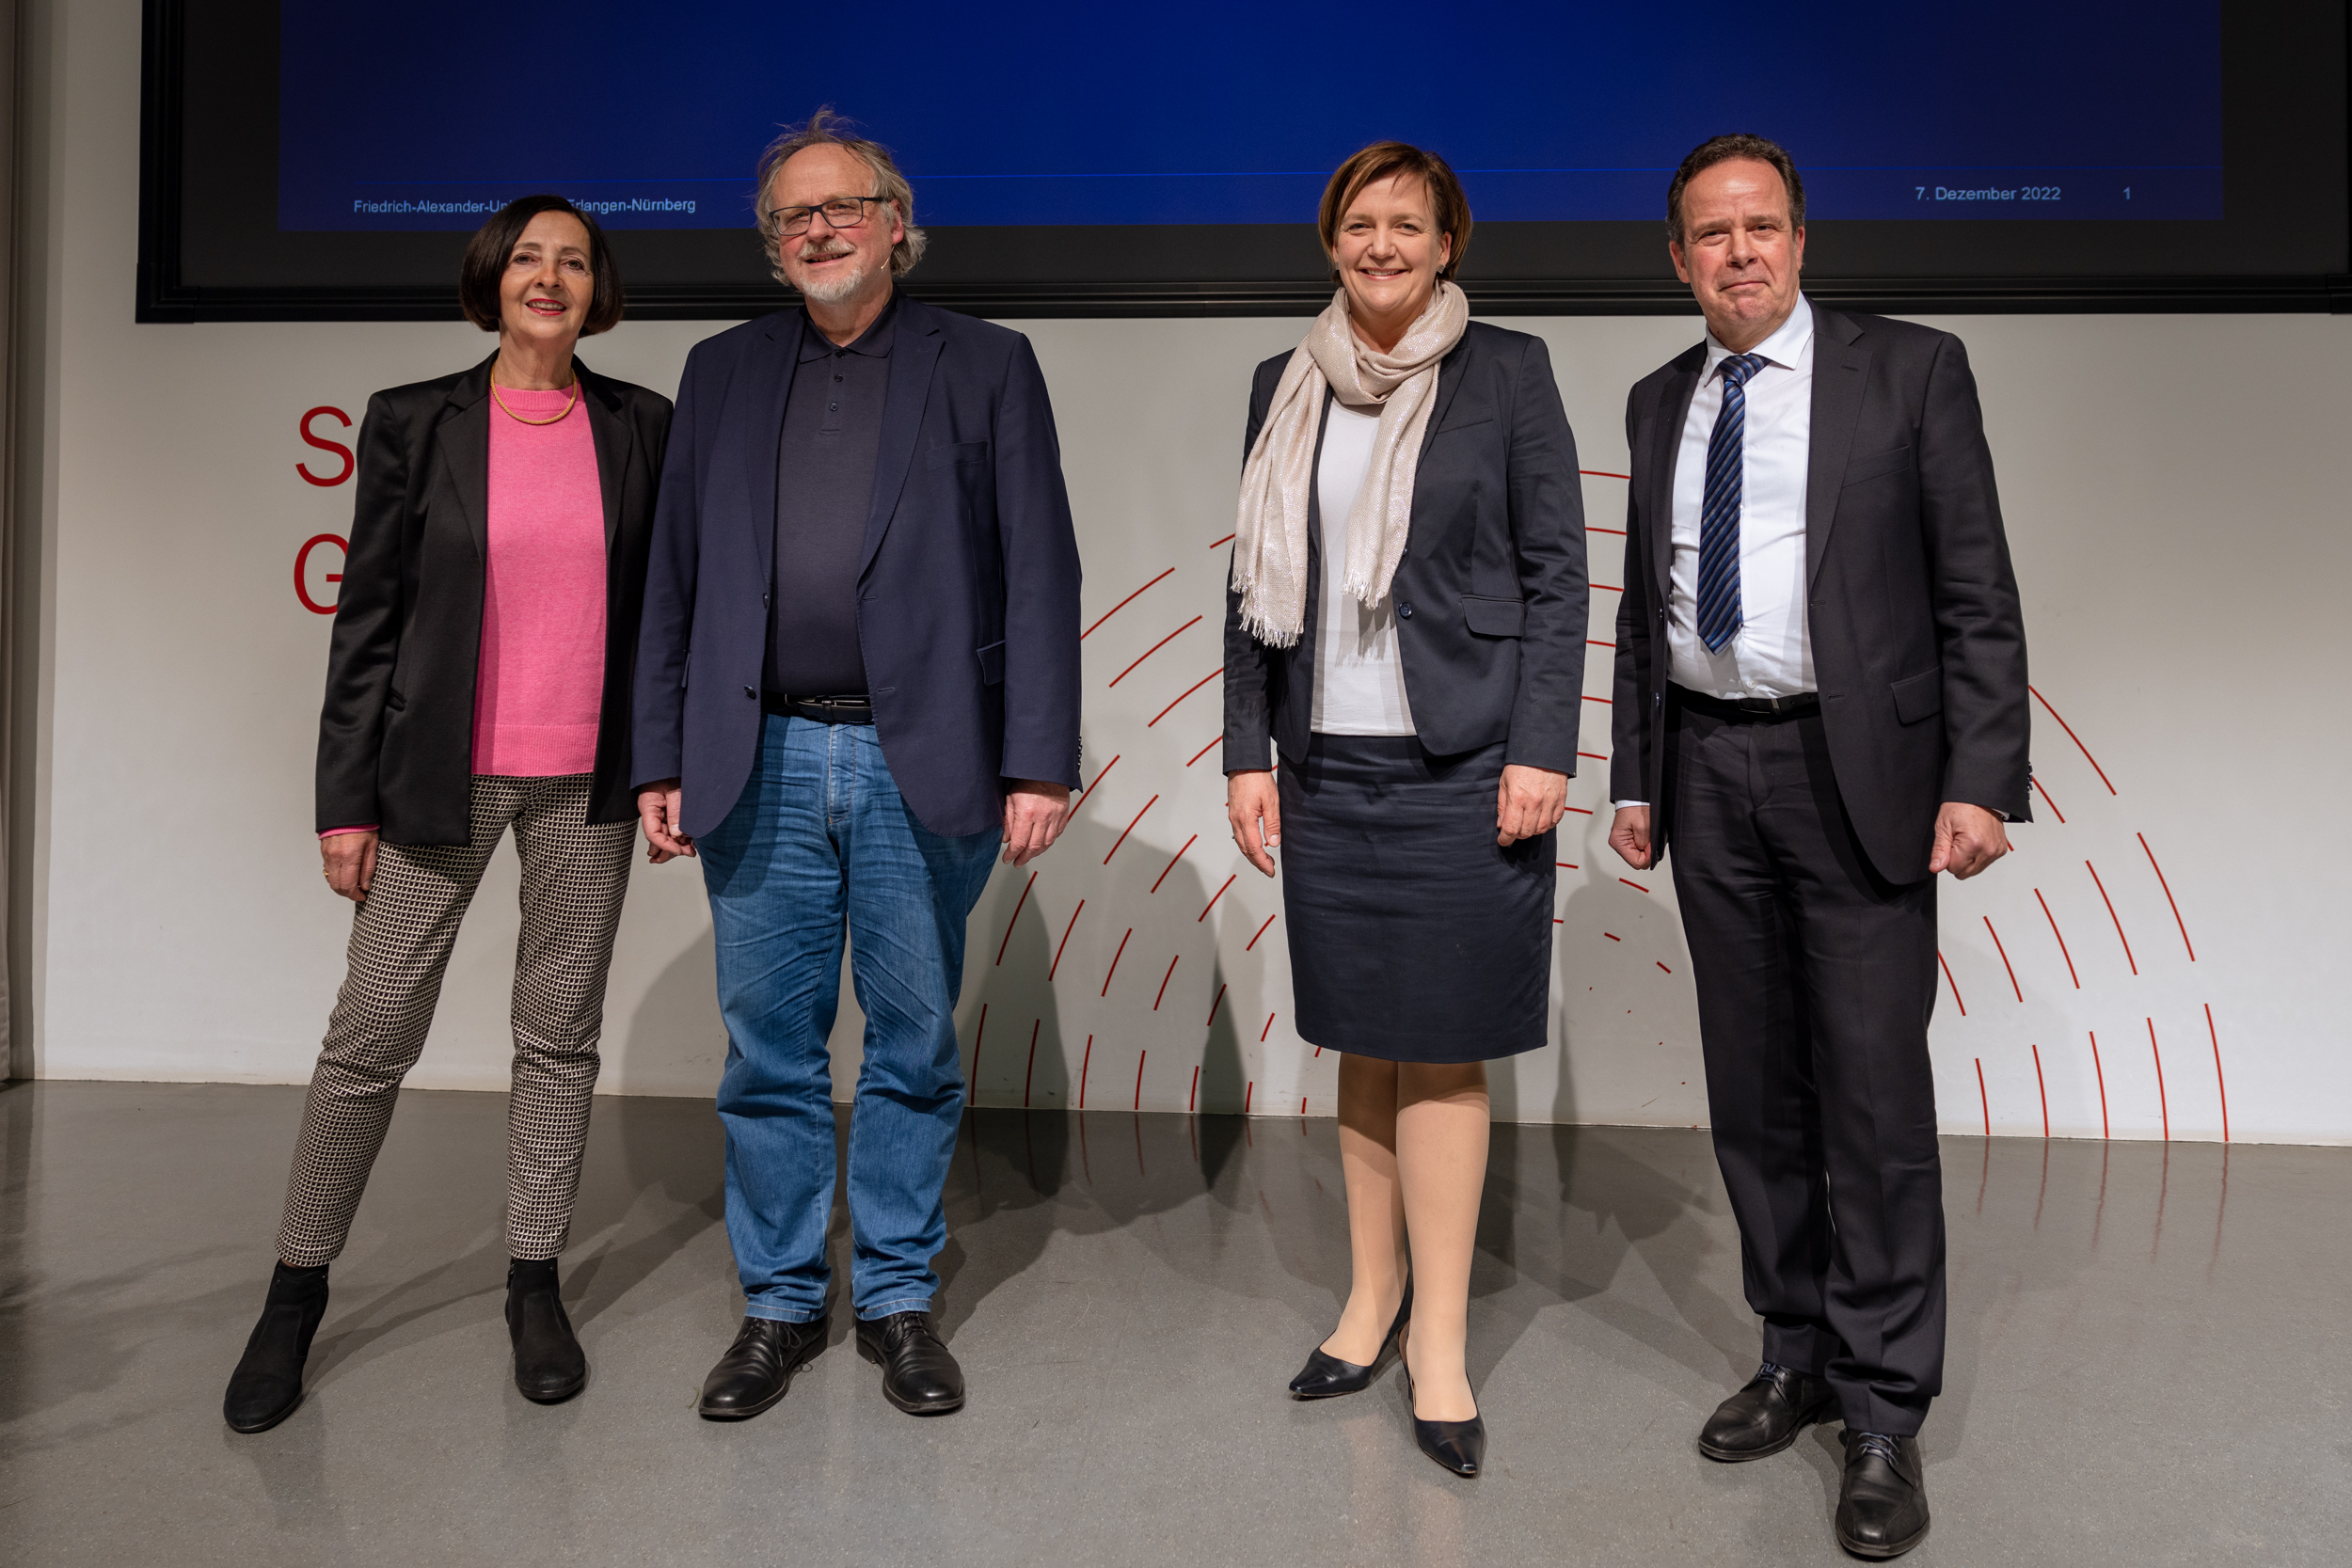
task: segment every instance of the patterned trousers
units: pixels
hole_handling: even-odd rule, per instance
[[[515,1050],[509,1113],[507,1229],[513,1258],[543,1260],[563,1251],[577,1191],[595,1082],[608,969],[628,879],[636,823],[588,824],[590,779],[580,775],[555,778],[473,777],[470,844],[460,846],[380,845],[370,891],[354,916],[347,970],[308,1094],[278,1242],[280,1258],[296,1267],[325,1264],[339,1256],[389,1122],[400,1083],[421,1055],[458,927],[497,844],[511,824],[521,866],[521,919],[512,1006]]]

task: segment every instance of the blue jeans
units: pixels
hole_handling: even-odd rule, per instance
[[[731,1042],[716,1101],[726,1137],[726,1220],[750,1317],[809,1322],[825,1312],[831,1275],[825,1249],[837,1164],[827,1041],[836,1015],[845,919],[855,994],[868,1020],[851,1118],[848,1164],[852,1306],[861,1319],[926,1308],[938,1286],[929,1264],[946,1241],[943,1193],[965,1097],[952,1012],[961,985],[966,921],[991,874],[999,832],[946,837],[926,831],[900,798],[873,727],[768,716],[757,763],[731,814],[698,844],[713,916],[719,1000]]]

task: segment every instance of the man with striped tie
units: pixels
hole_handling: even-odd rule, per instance
[[[1722,135],[1687,156],[1668,189],[1669,254],[1706,316],[1708,339],[1636,385],[1627,407],[1631,479],[1613,692],[1613,847],[1637,868],[1672,850],[1674,882],[1692,953],[1715,1147],[1740,1234],[1746,1298],[1763,1321],[1762,1368],[1705,1423],[1698,1445],[1710,1459],[1738,1463],[1783,1451],[1811,1421],[1842,1418],[1846,1466],[1834,1528],[1849,1553],[1883,1560],[1911,1549],[1930,1527],[1918,1432],[1941,1383],[1945,1333],[1945,1242],[1928,1024],[1936,994],[1935,875],[1973,876],[2008,851],[2004,822],[2027,819],[2028,721],[2024,628],[1974,383],[1961,341],[1929,327],[1813,306],[1798,288],[1804,244],[1803,184],[1787,152],[1757,135]]]

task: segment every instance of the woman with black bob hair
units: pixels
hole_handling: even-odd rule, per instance
[[[244,1433],[272,1428],[299,1403],[306,1355],[326,1306],[328,1264],[342,1252],[403,1079],[421,1051],[458,926],[495,847],[511,827],[521,865],[521,925],[511,1011],[515,1049],[508,1124],[508,1322],[519,1392],[550,1403],[580,1391],[588,1369],[560,1299],[555,1260],[566,1242],[596,1075],[604,990],[638,817],[628,780],[631,674],[657,485],[673,407],[657,392],[594,374],[573,356],[578,340],[615,325],[625,309],[620,275],[596,220],[559,196],[513,200],[473,236],[461,267],[460,296],[468,320],[498,336],[498,351],[469,371],[374,394],[359,432],[354,518],[330,645],[316,768],[316,828],[326,884],[356,904],[344,978],[308,1094],[265,1305],[224,1398],[227,1424]]]

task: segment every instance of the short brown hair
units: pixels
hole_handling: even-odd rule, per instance
[[[593,292],[581,336],[593,336],[617,325],[625,312],[625,296],[619,270],[596,221],[560,195],[542,194],[517,198],[507,203],[478,230],[469,244],[460,268],[460,304],[468,320],[486,331],[499,331],[501,319],[500,282],[513,253],[531,221],[543,213],[561,212],[580,221],[589,238]]]
[[[1669,241],[1678,245],[1686,241],[1681,201],[1688,183],[1704,170],[1729,160],[1747,159],[1767,163],[1779,173],[1788,195],[1791,231],[1804,228],[1805,208],[1803,182],[1789,154],[1779,144],[1758,135],[1729,134],[1714,136],[1692,150],[1682,161],[1671,182],[1667,195],[1667,227]]]
[[[775,175],[792,156],[809,148],[823,145],[839,146],[866,163],[875,177],[877,195],[896,207],[904,236],[892,249],[890,263],[893,277],[903,276],[918,263],[927,246],[927,233],[914,226],[913,190],[885,146],[869,139],[842,134],[842,129],[853,123],[826,106],[818,109],[803,126],[789,127],[765,149],[757,164],[755,200],[758,230],[777,281],[791,286],[777,258],[780,237],[771,192]]]
[[[1420,178],[1428,192],[1438,230],[1453,240],[1451,255],[1438,276],[1449,281],[1456,276],[1469,247],[1472,223],[1470,208],[1459,180],[1443,158],[1432,151],[1393,140],[1372,143],[1350,157],[1331,175],[1319,208],[1319,232],[1327,256],[1335,252],[1337,230],[1347,209],[1369,184],[1393,177]]]

